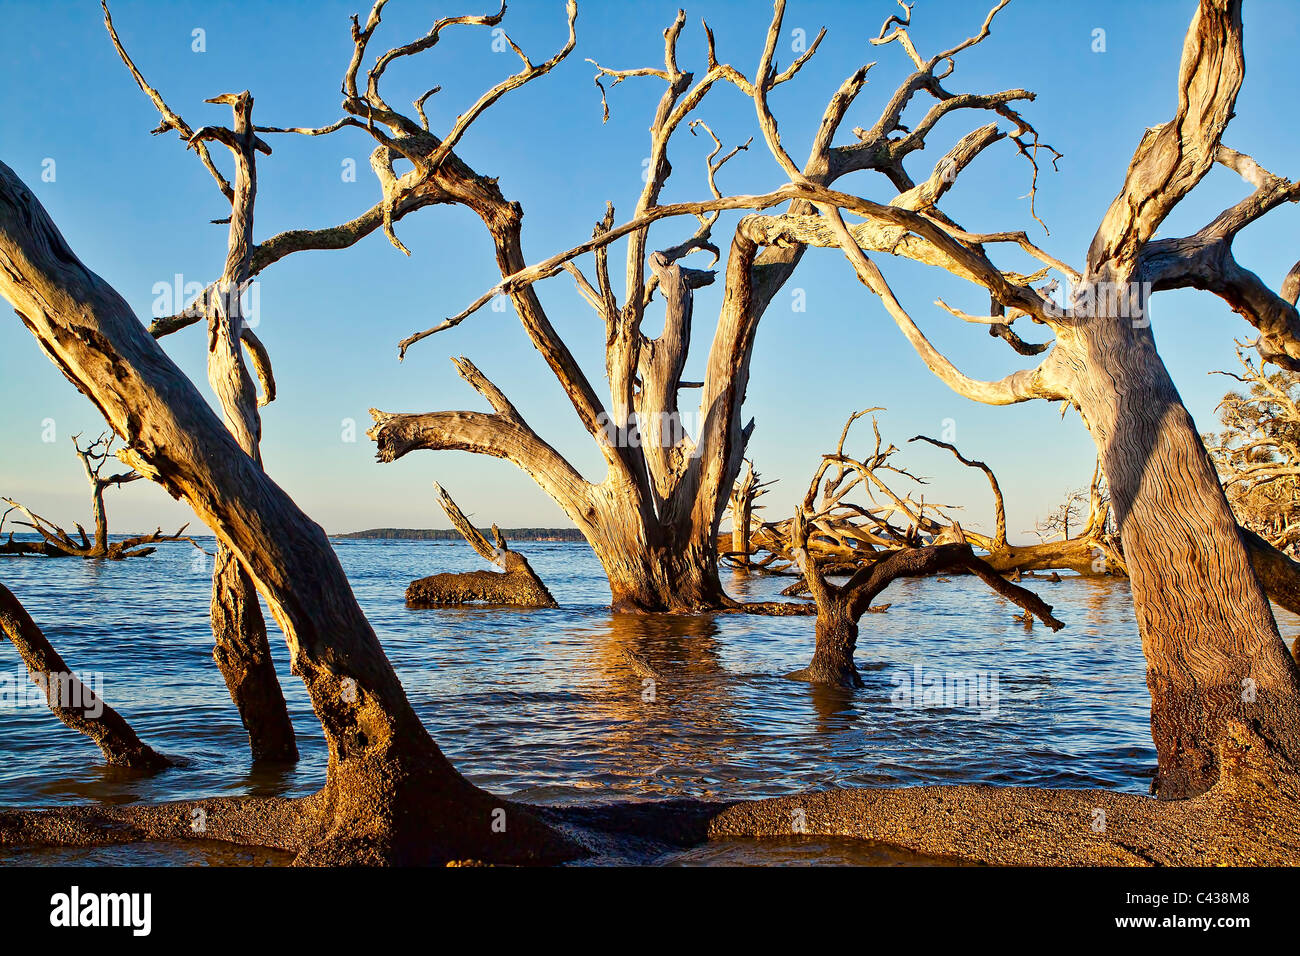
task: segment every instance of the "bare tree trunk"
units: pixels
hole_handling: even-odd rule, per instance
[[[7,635],[45,696],[52,713],[65,725],[91,739],[100,749],[108,765],[147,770],[157,770],[171,766],[171,762],[141,741],[126,721],[74,675],[18,600],[4,585],[0,583],[0,630]]]
[[[309,803],[314,830],[299,863],[426,863],[473,857],[505,862],[560,858],[576,852],[571,842],[518,806],[504,804],[458,775],[423,728],[355,597],[326,536],[237,444],[193,385],[170,360],[117,293],[79,261],[35,197],[6,165],[0,163],[0,289],[53,362],[93,401],[113,429],[126,440],[129,464],[188,503],[247,570],[279,623],[323,729],[329,752],[326,788]]]
[[[858,623],[850,614],[845,600],[832,598],[823,603],[819,602],[815,625],[815,647],[813,657],[808,666],[787,676],[793,679],[848,688],[861,688],[863,682],[854,662],[859,630]]]
[[[501,568],[501,572],[479,571],[435,574],[412,582],[406,593],[406,604],[411,607],[458,605],[476,602],[504,605],[553,608],[559,605],[523,555],[509,549],[497,526],[491,526],[496,545],[488,541],[441,486],[436,485],[441,505],[451,522],[479,555]]]
[[[733,511],[733,526],[731,540],[731,548],[737,570],[744,572],[748,569],[752,552],[750,526],[751,512],[747,506],[742,505],[739,509]]]
[[[106,554],[108,550],[108,536],[107,521],[104,503],[104,485],[95,482],[92,493],[92,503],[95,531],[95,550],[102,554]]]
[[[236,163],[226,261],[222,275],[207,299],[208,347],[207,368],[210,385],[218,395],[227,427],[245,453],[260,467],[261,422],[256,390],[242,357],[246,333],[241,295],[251,277],[252,235],[257,187],[256,151],[269,151],[252,130],[253,99],[247,91],[217,97],[213,101],[231,105],[234,118],[233,130],[206,126],[195,135],[200,139],[215,138],[229,147]],[[294,731],[272,661],[266,627],[252,582],[233,554],[219,543],[214,568],[210,618],[214,641],[213,657],[249,735],[252,759],[292,763],[298,756]]]
[[[1218,746],[1234,720],[1250,726],[1294,765],[1300,766],[1300,686],[1294,662],[1280,639],[1268,600],[1251,566],[1234,517],[1199,436],[1157,352],[1149,329],[1134,327],[1130,318],[1104,317],[1078,326],[1084,360],[1074,393],[1101,455],[1130,576],[1152,698],[1152,732],[1160,762],[1155,787],[1159,798],[1178,799],[1204,792],[1219,779]]]
[[[612,596],[612,607],[615,611],[641,613],[717,610],[727,601],[719,579],[716,522],[706,528],[653,525],[649,527],[625,516],[615,517],[616,504],[599,525],[586,529],[589,541],[607,576]]]
[[[254,761],[293,762],[298,758],[295,736],[285,700],[271,658],[266,626],[254,585],[233,554],[223,546],[218,549],[214,567],[211,606],[211,626],[214,639],[213,659],[222,675],[249,738],[250,750]]]
[[[767,487],[773,482],[762,482],[751,461],[746,460],[744,469],[737,480],[731,493],[730,504],[732,520],[732,531],[729,557],[735,569],[743,573],[748,571],[752,564],[751,557],[753,553],[752,538],[752,526],[754,511],[762,505],[756,506],[756,499],[767,493]]]

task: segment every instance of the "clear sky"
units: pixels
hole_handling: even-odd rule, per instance
[[[485,230],[465,209],[432,206],[398,224],[409,260],[377,234],[347,251],[297,254],[261,275],[258,331],[273,356],[281,397],[263,412],[266,468],[326,530],[446,526],[429,484],[439,480],[476,519],[506,526],[568,524],[560,510],[509,462],[457,453],[416,452],[394,465],[374,462],[367,408],[413,411],[485,407],[447,359],[466,354],[503,388],[538,430],[592,479],[601,478],[598,455],[512,312],[485,312],[397,357],[396,341],[463,308],[498,279]],[[229,211],[206,172],[173,136],[151,137],[158,116],[113,52],[93,0],[6,0],[0,43],[0,157],[26,179],[85,262],[112,283],[147,322],[163,282],[207,282],[220,272],[227,229],[207,223]],[[987,409],[953,394],[923,367],[876,299],[859,286],[838,251],[812,250],[760,326],[746,408],[758,423],[749,451],[765,477],[778,478],[766,515],[784,516],[851,411],[878,404],[887,440],[939,432],[951,418],[963,453],[989,462],[1002,480],[1013,537],[1091,475],[1095,449],[1076,415],[1041,402]],[[960,58],[948,90],[985,92],[1023,86],[1039,94],[1024,112],[1065,158],[1040,178],[1037,209],[1052,230],[1048,237],[1028,218],[1028,167],[1005,140],[984,152],[941,205],[969,230],[1025,229],[1050,252],[1077,266],[1145,127],[1169,120],[1175,107],[1177,64],[1193,1],[1062,3],[1016,0],[996,19],[992,37]],[[662,31],[676,13],[676,2],[579,0],[578,48],[555,72],[504,98],[476,124],[458,151],[525,208],[525,251],[532,262],[584,240],[609,199],[624,219],[636,201],[659,79],[631,80],[610,92],[611,119],[603,125],[589,57],[615,69],[662,64]],[[120,0],[112,5],[119,34],[143,72],[192,126],[229,122],[229,109],[202,99],[248,88],[261,125],[323,125],[339,117],[339,84],[351,50],[348,19],[359,0],[274,3]],[[0,328],[0,490],[65,523],[88,518],[85,485],[66,436],[103,427],[91,405],[56,371],[12,313]],[[810,39],[823,24],[830,33],[811,63],[771,98],[787,147],[802,158],[830,93],[859,65],[878,60],[843,129],[871,125],[908,65],[901,48],[867,43],[897,6],[883,0],[791,0],[778,59],[789,64],[799,29]],[[373,141],[356,129],[325,138],[275,137],[275,155],[261,160],[256,236],[346,221],[376,201],[379,190],[365,162]],[[1226,141],[1280,175],[1296,175],[1294,38],[1300,34],[1300,4],[1254,0],[1245,9],[1247,78]],[[1253,331],[1209,293],[1157,295],[1152,316],[1159,348],[1201,430],[1209,429],[1226,380],[1206,373],[1233,365],[1232,341]],[[441,132],[480,92],[519,66],[482,28],[463,28],[388,73],[387,99],[399,104],[440,83],[426,110]],[[990,379],[1034,362],[932,306],[935,297],[975,312],[987,306],[980,291],[933,269],[877,258],[895,290],[928,335],[969,374]],[[771,12],[765,0],[704,0],[689,6],[681,65],[704,72],[703,15],[717,32],[719,56],[752,76]],[[988,529],[992,516],[985,481],[932,448],[909,446],[901,460],[932,480],[926,499],[965,506],[963,525]],[[600,322],[562,274],[540,287],[552,320],[603,393]],[[1239,260],[1275,286],[1296,258],[1297,209],[1287,206],[1249,228],[1235,243]],[[988,7],[985,0],[917,0],[912,35],[923,56],[975,33]],[[538,63],[564,42],[563,0],[516,0],[503,25]],[[114,531],[187,521],[188,510],[143,481],[110,495]],[[440,15],[489,12],[487,6],[391,0],[372,52],[416,38]],[[1250,188],[1218,168],[1161,228],[1164,236],[1193,232]],[[698,113],[731,146],[757,133],[751,104],[720,85]],[[675,171],[664,201],[706,197],[702,163],[710,142],[681,131],[671,154]],[[720,174],[725,192],[761,192],[784,181],[759,140]],[[941,123],[908,170],[921,179],[947,148],[990,116],[959,110]],[[165,347],[207,394],[201,326],[165,339]],[[720,295],[716,286],[698,294],[690,378],[701,371]],[[838,187],[883,202],[894,193],[879,174],[859,172]],[[663,248],[689,236],[692,222],[658,225],[651,241]],[[1002,251],[1003,267],[1032,271],[1027,260]],[[734,215],[714,230],[724,251]],[[347,159],[358,165],[355,183],[341,175]],[[1044,330],[1027,324],[1021,335],[1040,341]]]

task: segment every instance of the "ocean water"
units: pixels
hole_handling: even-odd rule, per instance
[[[645,616],[611,614],[600,566],[584,543],[517,542],[563,607],[551,611],[493,608],[407,609],[403,592],[411,579],[437,572],[483,568],[483,561],[461,542],[335,540],[335,547],[357,595],[422,720],[455,765],[477,785],[533,803],[764,796],[821,788],[951,783],[1094,787],[1146,793],[1154,766],[1143,659],[1126,582],[1065,577],[1060,583],[1027,579],[1068,626],[1058,633],[1012,620],[1019,611],[972,578],[898,580],[879,600],[893,605],[886,613],[864,616],[856,657],[867,687],[853,693],[816,687],[782,676],[807,664],[813,645],[813,619],[741,615]],[[97,674],[104,698],[153,746],[183,763],[154,776],[105,767],[97,748],[59,723],[43,706],[0,706],[0,805],[29,807],[84,802],[156,801],[229,794],[306,794],[322,784],[327,754],[301,684],[289,674],[285,644],[272,623],[272,649],[299,737],[302,760],[291,768],[253,768],[240,722],[211,659],[208,613],[211,561],[187,545],[168,545],[152,557],[116,562],[0,558],[0,579],[17,595],[74,672]],[[943,707],[902,691],[953,682],[972,674],[983,694],[951,697]],[[737,599],[773,599],[788,579],[723,577]],[[0,641],[0,681],[26,681],[25,669],[11,645]],[[628,664],[629,651],[658,673],[652,685]],[[1300,631],[1300,618],[1278,613],[1287,635]]]

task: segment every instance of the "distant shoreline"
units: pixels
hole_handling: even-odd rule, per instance
[[[461,535],[456,529],[414,529],[380,528],[361,531],[333,534],[331,538],[350,539],[433,540],[463,540]],[[506,541],[578,542],[586,540],[577,528],[507,528],[500,530]],[[490,535],[490,529],[481,529],[485,535]]]

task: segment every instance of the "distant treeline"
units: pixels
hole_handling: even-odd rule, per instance
[[[332,535],[336,538],[355,539],[390,539],[413,540],[464,540],[456,529],[412,529],[382,528]],[[500,530],[507,541],[559,541],[564,542],[585,540],[580,532],[573,528],[509,528]],[[479,529],[490,538],[490,528]]]

